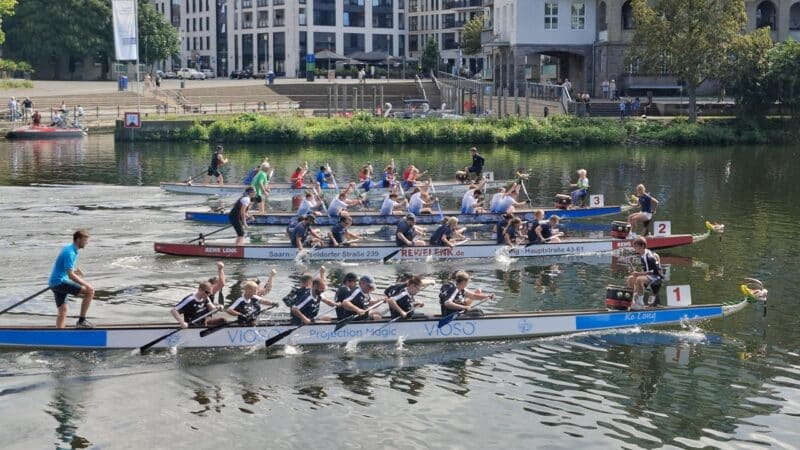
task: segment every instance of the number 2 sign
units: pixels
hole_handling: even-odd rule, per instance
[[[667,294],[667,306],[687,306],[692,304],[691,299],[691,289],[690,285],[676,285],[674,286],[667,286],[666,290]]]
[[[671,236],[671,221],[655,221],[653,224],[653,232],[655,236]]]

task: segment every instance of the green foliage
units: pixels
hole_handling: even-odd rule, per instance
[[[762,117],[766,112],[771,102],[770,98],[768,76],[769,66],[768,54],[773,45],[768,28],[762,28],[750,34],[736,36],[731,44],[729,57],[720,65],[717,77],[728,94],[732,95],[739,109],[739,117]]]
[[[783,108],[787,108],[795,119],[800,118],[800,43],[790,39],[780,43],[771,49],[767,57],[769,62],[769,70],[767,76],[773,97]]]
[[[34,86],[32,82],[28,80],[0,80],[0,89],[8,89],[33,88]]]
[[[16,0],[0,0],[0,45],[5,41],[5,35],[3,32],[2,25],[3,17],[11,15],[14,13],[14,7],[16,4]]]
[[[462,37],[461,46],[465,54],[469,55],[478,54],[481,50],[481,36],[483,29],[483,16],[480,13],[464,24],[464,30],[462,33]]]
[[[165,17],[157,11],[151,2],[147,0],[139,0],[138,5],[139,52],[140,61],[148,65],[167,59],[180,52],[180,41],[176,28],[166,21]]]
[[[633,44],[627,57],[645,67],[658,68],[685,81],[689,100],[689,120],[693,123],[696,119],[696,88],[704,81],[717,75],[720,66],[725,64],[730,53],[730,47],[744,28],[747,18],[743,0],[657,0],[652,7],[647,0],[632,0],[636,29]]]
[[[429,38],[425,45],[423,53],[420,59],[420,63],[423,70],[427,71],[436,70],[438,63],[440,55],[438,45],[435,40]]]

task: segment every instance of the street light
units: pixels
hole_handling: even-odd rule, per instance
[[[263,36],[263,39],[265,43],[264,45],[265,49],[264,54],[264,64],[263,62],[264,71],[267,72],[268,66],[268,35],[266,32]]]
[[[390,78],[390,64],[391,48],[390,50],[391,42],[391,35],[387,34],[386,37],[387,62],[387,83],[389,82]]]
[[[331,52],[331,44],[332,40],[331,36],[329,36],[327,37],[328,45],[328,51]],[[331,60],[330,56],[331,56],[329,53],[328,58],[329,65],[328,63],[328,71],[332,70],[331,69],[330,64],[331,66]]]

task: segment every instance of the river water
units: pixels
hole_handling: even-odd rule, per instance
[[[659,448],[797,448],[800,410],[800,321],[791,287],[797,280],[800,167],[797,148],[497,148],[481,149],[499,179],[521,167],[533,170],[528,187],[535,204],[548,204],[580,167],[588,169],[593,192],[603,193],[607,204],[618,203],[641,181],[661,203],[657,218],[671,221],[673,233],[702,232],[705,219],[726,224],[725,234],[694,246],[659,252],[671,266],[670,284],[691,284],[694,304],[736,300],[742,277],[759,277],[771,291],[766,316],[755,306],[728,318],[685,328],[637,329],[521,341],[383,346],[156,352],[141,357],[122,352],[0,351],[0,438],[3,448],[207,448],[230,445],[239,448]],[[167,321],[169,308],[214,272],[214,261],[154,255],[151,244],[157,240],[185,240],[214,228],[182,221],[184,211],[208,208],[207,199],[160,192],[157,182],[184,179],[203,171],[212,152],[207,144],[117,144],[107,135],[74,142],[0,142],[0,219],[3,225],[0,307],[38,291],[46,282],[55,255],[77,227],[90,228],[93,237],[78,263],[99,292],[89,314],[95,323],[135,323]],[[498,294],[490,310],[545,310],[601,307],[606,284],[621,282],[628,269],[624,261],[599,256],[587,259],[509,260],[376,265],[330,264],[334,279],[347,271],[372,274],[381,287],[408,269],[439,279],[452,270],[465,267],[474,275],[472,285]],[[400,167],[411,161],[440,180],[469,163],[469,152],[463,148],[412,146],[364,148],[226,145],[228,180],[235,180],[263,156],[270,156],[277,179],[284,179],[299,162],[330,163],[341,182],[353,176],[361,164],[370,159],[377,169],[393,156]],[[0,318],[0,324],[50,324],[55,321],[52,295],[47,293]],[[244,278],[262,276],[274,265],[261,262],[228,262],[229,287]],[[284,296],[301,272],[318,268],[280,263],[273,298]],[[437,311],[435,289],[419,294],[429,312]],[[225,289],[230,300],[239,290]],[[601,226],[610,218],[589,222]]]

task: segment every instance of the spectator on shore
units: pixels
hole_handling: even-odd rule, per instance
[[[612,100],[617,99],[617,88],[616,83],[614,79],[613,78],[609,84],[609,93],[610,97]]]
[[[81,117],[85,116],[84,115],[84,110],[81,105],[78,105],[74,111],[73,114],[73,122],[75,126],[80,127],[80,123]]]
[[[366,73],[364,69],[365,68],[360,68],[358,72],[358,77],[359,83],[364,84],[365,84],[365,81]]]
[[[609,82],[606,78],[601,84],[602,96],[605,99],[609,99]]]
[[[586,114],[587,116],[591,116],[591,99],[589,94],[588,92],[583,94],[582,99],[585,105]]]
[[[159,89],[161,85],[161,77],[158,73],[155,78],[155,80],[156,88]]]
[[[65,101],[62,100],[59,110],[62,114],[66,114],[68,111],[66,106]]]
[[[572,89],[572,84],[567,77],[564,81],[561,87],[564,87],[568,93],[571,93]]]
[[[639,97],[635,97],[635,98],[632,105],[632,115],[638,115],[640,110],[641,104]]]
[[[17,105],[15,97],[12,96],[8,102],[9,114],[10,121],[14,122],[16,121],[17,111]]]
[[[619,103],[619,106],[620,120],[624,120],[625,118],[626,110],[626,106],[624,100],[621,99]]]
[[[145,77],[145,88],[148,89],[152,89],[152,78],[150,74],[146,72]]]
[[[30,99],[29,97],[26,97],[22,104],[23,106],[23,120],[27,123],[29,117],[31,113],[33,107],[33,103]]]

